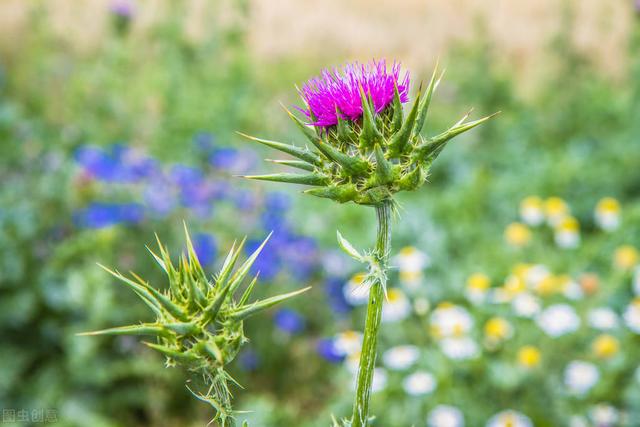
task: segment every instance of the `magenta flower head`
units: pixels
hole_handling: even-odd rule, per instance
[[[335,68],[331,71],[327,69],[323,70],[320,76],[311,79],[303,85],[299,92],[307,107],[298,109],[318,127],[328,127],[338,125],[338,113],[343,120],[355,121],[361,118],[363,113],[360,92],[361,87],[366,96],[370,98],[373,112],[380,113],[392,103],[394,98],[394,92],[397,88],[401,104],[409,101],[409,73],[405,72],[402,77],[400,64],[395,62],[389,71],[384,60],[374,61],[368,64],[348,64],[341,69]]]
[[[466,123],[467,115],[441,134],[429,137],[421,134],[434,91],[442,78],[434,72],[424,92],[419,91],[411,107],[405,112],[402,104],[409,102],[409,74],[401,72],[400,63],[394,63],[389,69],[384,61],[374,61],[366,65],[355,63],[332,71],[324,70],[320,76],[307,81],[299,91],[305,103],[304,107],[297,109],[305,115],[301,118],[286,110],[314,149],[243,135],[250,139],[290,155],[295,159],[274,160],[275,163],[303,170],[305,173],[282,173],[248,176],[253,179],[300,184],[314,187],[304,192],[314,196],[332,199],[341,203],[352,202],[364,205],[378,206],[387,201],[393,201],[394,193],[417,189],[425,182],[429,169],[448,141],[488,120],[491,116]]]

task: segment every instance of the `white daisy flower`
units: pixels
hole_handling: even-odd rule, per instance
[[[460,338],[446,338],[440,341],[440,347],[442,352],[448,357],[453,360],[465,360],[477,357],[479,353],[479,349],[477,344],[471,337],[462,337]]]
[[[544,201],[545,207],[545,212],[547,219],[548,224],[552,226],[556,226],[558,224],[566,217],[571,213],[569,207],[564,200],[558,197],[550,197]]]
[[[421,297],[414,299],[414,310],[416,314],[422,316],[428,313],[428,312],[430,308],[430,304],[428,299]]]
[[[519,412],[512,410],[505,410],[495,415],[487,422],[486,427],[533,427],[532,421],[525,415]]]
[[[486,300],[490,285],[490,281],[489,277],[482,273],[473,273],[467,280],[465,293],[468,300],[472,303],[476,305],[483,303]]]
[[[363,335],[359,332],[350,330],[336,334],[334,341],[334,347],[337,352],[342,355],[347,356],[351,355],[355,353],[359,353],[361,349],[363,339]]]
[[[526,292],[528,293],[523,293],[515,297],[512,301],[511,305],[514,312],[518,317],[528,318],[532,318],[540,312],[541,305],[539,299],[530,293]]]
[[[554,235],[555,242],[558,247],[565,249],[572,249],[578,247],[580,242],[579,222],[574,218],[569,216],[564,218],[555,226]]]
[[[366,273],[356,273],[343,287],[343,295],[348,304],[354,306],[363,305],[368,302],[369,294],[369,287],[364,284]]]
[[[470,331],[474,324],[472,316],[465,308],[445,302],[438,305],[431,315],[431,331],[437,338],[452,337],[459,337],[465,335]]]
[[[548,335],[553,338],[554,338],[576,331],[580,326],[580,319],[573,308],[566,304],[556,304],[549,307],[536,316],[536,322],[541,329]]]
[[[542,199],[533,195],[522,200],[519,207],[519,213],[522,221],[529,225],[534,226],[540,225],[544,220],[544,205]]]
[[[408,246],[401,249],[398,255],[394,258],[394,262],[400,273],[402,279],[404,275],[406,279],[411,279],[413,275],[420,275],[424,269],[430,265],[430,259],[427,255],[416,248],[411,246]]]
[[[402,385],[406,393],[412,396],[420,396],[428,394],[435,390],[437,383],[436,379],[431,373],[424,371],[417,371],[404,378]]]
[[[627,307],[623,315],[624,320],[628,328],[637,334],[640,334],[640,298],[635,298]]]
[[[418,360],[420,353],[418,347],[411,345],[399,345],[401,346],[396,346],[389,349],[383,353],[383,362],[386,367],[391,370],[404,370],[412,366]]]
[[[585,395],[589,390],[593,388],[600,378],[600,374],[598,369],[594,364],[583,361],[576,360],[569,363],[565,369],[564,376],[564,383],[571,393],[577,395]]]
[[[606,231],[611,231],[615,230],[619,227],[621,218],[621,210],[619,202],[615,199],[607,196],[599,201],[595,209],[594,216],[596,224],[602,229]]]
[[[571,300],[581,300],[584,296],[584,292],[582,288],[579,283],[572,279],[571,279],[564,283],[562,290],[562,294],[567,298]]]
[[[461,410],[454,406],[441,404],[435,407],[428,415],[427,422],[428,427],[464,427],[464,416]]]
[[[387,290],[387,297],[383,303],[382,312],[382,322],[391,323],[400,321],[408,317],[411,313],[412,308],[411,303],[406,295],[398,288],[392,288]]]
[[[608,330],[615,329],[619,323],[619,319],[617,314],[612,309],[605,307],[600,307],[591,310],[588,314],[588,322],[591,327],[598,330]]]
[[[620,419],[620,414],[618,410],[614,407],[608,404],[601,403],[601,404],[596,405],[590,410],[589,415],[592,421],[599,427],[611,427],[616,426]]]
[[[541,264],[537,264],[531,266],[527,268],[524,274],[524,278],[527,285],[531,288],[537,287],[539,283],[551,276],[551,272],[547,266]]]

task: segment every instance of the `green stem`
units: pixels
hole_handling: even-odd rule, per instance
[[[352,417],[352,427],[362,427],[368,425],[369,402],[376,356],[378,330],[380,325],[384,294],[383,284],[377,281],[371,285],[367,310],[364,337],[357,376],[357,385]],[[374,256],[383,272],[386,273],[390,242],[391,232],[390,222],[392,201],[388,200],[375,207],[378,221],[377,238]]]

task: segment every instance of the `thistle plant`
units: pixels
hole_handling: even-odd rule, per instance
[[[304,104],[296,109],[303,115],[302,119],[284,108],[311,146],[289,144],[240,134],[247,138],[289,155],[295,159],[273,160],[279,164],[299,169],[304,173],[286,173],[246,176],[251,179],[306,185],[312,187],[303,193],[344,203],[350,202],[375,208],[378,224],[376,245],[370,252],[360,253],[338,232],[339,245],[352,257],[368,266],[368,274],[363,286],[370,287],[363,343],[357,377],[356,394],[351,418],[340,421],[344,426],[361,427],[369,424],[369,401],[376,358],[377,338],[386,286],[391,235],[391,217],[395,207],[394,195],[398,192],[416,190],[425,183],[432,164],[451,139],[489,120],[491,116],[468,122],[469,113],[445,131],[430,137],[423,136],[421,132],[425,123],[433,95],[442,78],[436,67],[425,90],[420,89],[409,111],[405,113],[403,105],[409,101],[409,73],[402,74],[400,64],[394,63],[389,69],[384,61],[374,61],[369,64],[350,64],[341,69],[324,70],[320,76],[310,80],[298,90]]]
[[[212,406],[216,412],[214,419],[223,427],[233,426],[234,422],[229,383],[236,383],[225,368],[236,356],[247,339],[243,331],[243,320],[310,289],[303,289],[254,302],[248,302],[257,281],[257,276],[240,292],[253,264],[267,242],[269,237],[236,269],[236,265],[243,248],[245,241],[233,244],[217,275],[209,277],[202,268],[185,226],[187,249],[175,266],[172,262],[168,250],[158,239],[159,254],[149,250],[155,260],[168,276],[168,287],[165,291],[156,289],[143,279],[132,272],[131,278],[102,266],[107,271],[135,292],[157,317],[154,322],[118,327],[87,333],[79,335],[141,335],[156,338],[152,343],[145,340],[144,344],[166,356],[167,368],[179,365],[200,377],[204,386],[204,391],[198,392],[189,389],[194,396]]]

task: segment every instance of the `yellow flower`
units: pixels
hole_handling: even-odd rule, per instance
[[[526,291],[527,289],[526,282],[518,276],[512,276],[514,275],[508,277],[503,286],[503,288],[507,296],[513,297]]]
[[[565,249],[577,247],[580,241],[580,236],[579,232],[580,226],[576,218],[569,216],[565,216],[556,223],[554,236],[556,244],[560,247]]]
[[[485,334],[488,339],[492,341],[496,341],[503,340],[510,337],[512,333],[512,327],[509,322],[502,318],[498,317],[493,317],[487,321],[484,328]]]
[[[510,224],[509,224],[505,230],[505,239],[510,246],[517,247],[522,247],[526,245],[530,242],[531,238],[531,232],[527,226],[521,223],[515,222]]]
[[[634,247],[630,245],[623,245],[616,249],[614,256],[614,263],[617,268],[621,270],[629,270],[637,265],[639,261],[640,257],[638,250]]]
[[[537,293],[543,296],[548,296],[553,294],[559,291],[561,287],[561,279],[552,275],[549,275],[544,278],[538,282],[535,289]]]
[[[519,349],[517,356],[518,364],[526,368],[532,368],[539,365],[541,360],[541,354],[539,350],[535,346],[527,345],[529,346],[524,346]]]
[[[566,216],[569,214],[569,208],[565,201],[558,197],[550,197],[544,201],[545,207],[545,212],[547,216],[548,221],[551,225],[555,225]]]
[[[490,280],[488,276],[482,273],[473,273],[467,280],[467,288],[479,291],[484,291],[488,289],[490,284]]]
[[[609,358],[613,356],[618,353],[619,347],[619,341],[614,337],[610,335],[606,334],[602,334],[595,339],[592,344],[592,350],[596,357],[603,359]]]
[[[544,220],[544,205],[542,199],[536,196],[529,196],[521,201],[519,209],[520,216],[524,222],[528,224],[533,226],[538,225]]]
[[[597,204],[596,208],[596,212],[601,214],[612,213],[616,214],[620,212],[621,208],[620,207],[620,203],[615,199],[611,197],[605,197],[600,200]]]

